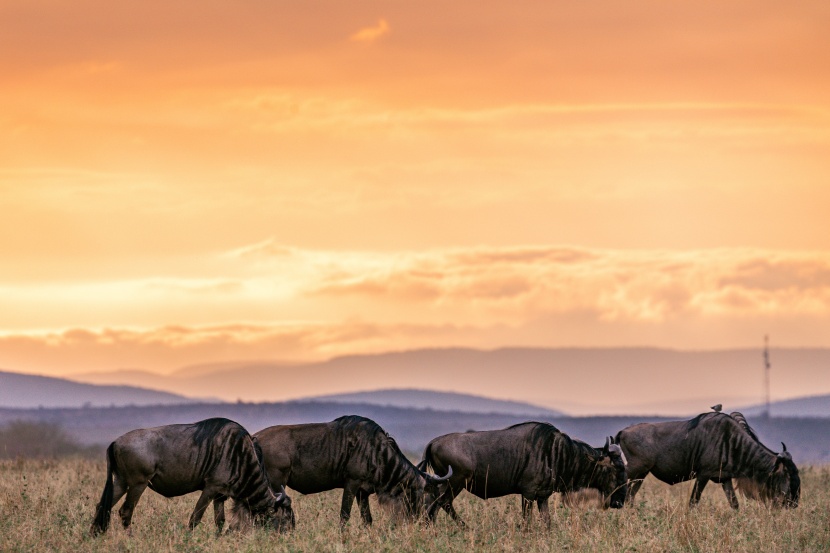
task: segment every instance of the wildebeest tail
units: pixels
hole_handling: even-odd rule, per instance
[[[426,447],[423,454],[422,459],[417,465],[418,469],[423,472],[426,472],[429,467],[435,470],[433,461],[431,448],[433,447],[431,441]]]
[[[106,482],[102,494],[101,499],[97,507],[96,514],[89,533],[94,537],[107,531],[109,525],[113,500],[114,487],[113,482],[113,468],[115,464],[114,451],[114,441],[107,449],[107,471]]]

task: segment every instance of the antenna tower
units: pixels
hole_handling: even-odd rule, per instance
[[[769,420],[770,416],[770,372],[771,366],[769,358],[769,346],[768,335],[764,335],[764,350],[763,354],[764,364],[764,378],[765,400],[765,406],[764,417]]]

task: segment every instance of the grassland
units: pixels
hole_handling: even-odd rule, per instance
[[[168,552],[374,551],[547,551],[728,552],[830,551],[830,467],[802,469],[802,504],[796,510],[771,510],[758,503],[742,499],[741,509],[735,513],[728,507],[719,486],[709,486],[698,509],[691,511],[686,507],[691,485],[667,486],[648,478],[633,507],[614,511],[602,511],[590,506],[566,507],[557,504],[551,531],[542,527],[536,515],[529,529],[522,529],[518,496],[483,501],[464,493],[455,505],[469,527],[461,530],[442,513],[435,525],[394,523],[374,501],[375,524],[368,530],[361,525],[356,507],[350,525],[342,535],[338,528],[339,491],[307,496],[292,494],[298,522],[295,532],[283,535],[262,529],[216,537],[210,509],[194,533],[185,528],[197,494],[168,500],[148,490],[136,508],[131,537],[116,523],[107,534],[94,540],[88,536],[90,522],[103,486],[106,471],[103,460],[64,459],[52,461],[22,460],[0,461],[0,551],[105,551]]]

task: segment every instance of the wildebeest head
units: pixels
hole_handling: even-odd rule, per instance
[[[775,505],[791,508],[797,507],[800,499],[800,478],[798,470],[792,459],[791,455],[787,450],[785,445],[782,441],[782,452],[777,455],[775,463],[771,472],[768,477],[764,491],[764,499]]]
[[[280,490],[277,494],[277,499],[275,503],[274,512],[270,522],[277,532],[294,530],[295,525],[295,514],[291,504],[291,500],[285,492],[281,485]]]
[[[452,467],[450,466],[446,475],[440,477],[429,474],[419,465],[416,469],[418,473],[418,478],[400,483],[387,492],[378,491],[378,502],[385,507],[392,510],[394,516],[401,519],[406,518],[413,519],[428,513],[437,503],[438,499],[449,490],[449,480],[452,475]]]
[[[248,504],[243,501],[235,501],[232,510],[232,518],[231,529],[236,530],[251,526],[266,527],[271,527],[279,532],[283,532],[293,530],[295,526],[295,515],[291,504],[291,500],[285,492],[284,487],[280,486],[280,490],[275,492],[276,499],[273,506],[262,511],[253,512]]]
[[[592,459],[595,465],[589,486],[596,489],[602,494],[606,507],[621,508],[625,502],[627,491],[627,476],[626,467],[627,463],[623,452],[619,445],[612,443],[611,437],[608,437],[599,457]]]
[[[453,473],[452,466],[448,466],[448,470],[446,475],[439,477],[423,472],[422,473],[426,481],[423,494],[423,504],[419,507],[428,513],[432,511],[433,507],[438,504],[438,499],[450,491],[449,487],[450,485],[449,481]]]

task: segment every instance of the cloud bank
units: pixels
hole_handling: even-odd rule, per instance
[[[202,259],[200,267],[211,270],[197,278],[176,274],[146,279],[87,282],[7,284],[0,289],[0,318],[7,330],[0,340],[0,367],[31,371],[54,371],[140,367],[165,371],[187,364],[245,359],[321,359],[335,355],[430,347],[468,346],[488,349],[507,346],[616,346],[645,345],[691,349],[753,347],[768,332],[779,345],[830,347],[830,339],[824,330],[830,322],[830,257],[827,253],[752,250],[630,251],[558,246],[479,247],[408,252],[326,251],[292,248],[269,240]],[[10,323],[23,319],[30,328],[13,329]]]

